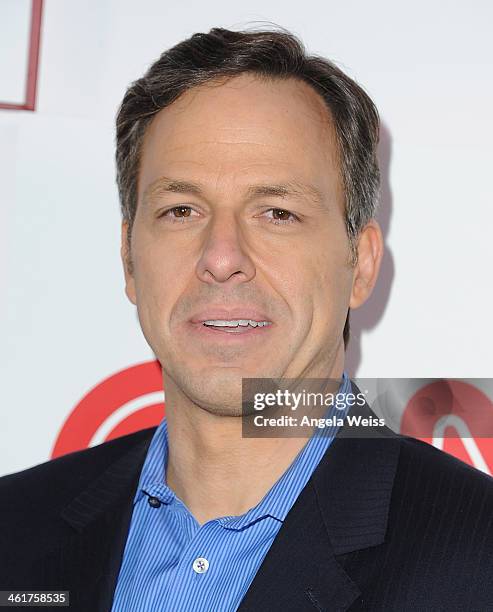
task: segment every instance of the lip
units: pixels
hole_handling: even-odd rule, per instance
[[[190,320],[194,325],[209,320],[223,320],[228,321],[245,319],[259,321],[267,321],[272,323],[271,319],[264,313],[254,308],[244,306],[229,309],[212,307],[195,314]]]
[[[244,305],[232,308],[227,308],[212,305],[207,308],[195,313],[189,321],[188,330],[192,332],[195,338],[214,343],[216,342],[237,345],[244,342],[253,342],[257,339],[266,338],[270,331],[275,325],[266,313],[253,306]],[[203,322],[209,320],[240,320],[245,319],[260,321],[266,321],[271,324],[260,327],[242,327],[222,329],[205,326]]]
[[[257,338],[265,338],[270,333],[270,329],[275,326],[273,323],[269,325],[260,327],[247,327],[227,328],[223,329],[204,326],[202,321],[198,321],[194,323],[189,322],[189,329],[195,338],[200,338],[206,341],[225,343],[232,343],[234,344]]]

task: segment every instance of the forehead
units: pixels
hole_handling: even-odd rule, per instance
[[[251,172],[271,179],[273,173],[288,175],[283,177],[311,180],[333,180],[338,171],[338,148],[332,117],[323,99],[307,84],[297,79],[266,79],[250,74],[243,75],[194,87],[156,115],[147,129],[143,142],[139,182],[141,189],[162,174],[193,172],[216,176],[216,180],[237,179]]]

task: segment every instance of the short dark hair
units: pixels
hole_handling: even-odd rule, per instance
[[[379,135],[379,117],[375,105],[361,87],[330,61],[322,57],[307,54],[303,44],[295,35],[283,29],[236,31],[214,27],[207,33],[197,33],[167,50],[152,64],[143,77],[131,84],[125,94],[116,119],[116,151],[117,181],[123,219],[128,222],[128,250],[130,254],[130,238],[137,207],[137,185],[142,143],[146,128],[158,112],[172,103],[184,92],[209,81],[251,73],[274,79],[296,78],[309,84],[324,100],[333,120],[338,143],[345,194],[345,221],[351,249],[351,264],[356,264],[356,240],[361,230],[375,214],[378,202],[380,176],[376,152]],[[346,346],[349,339],[349,310],[342,338]]]

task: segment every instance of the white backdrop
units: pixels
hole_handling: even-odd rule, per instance
[[[125,89],[163,50],[195,32],[216,26],[240,28],[262,20],[278,23],[302,37],[309,51],[329,57],[365,87],[379,108],[384,123],[381,152],[384,188],[380,219],[388,246],[379,286],[368,304],[353,316],[354,334],[346,365],[351,375],[363,377],[489,377],[492,373],[490,316],[493,310],[492,255],[493,199],[492,175],[493,103],[491,26],[493,5],[485,0],[473,2],[416,0],[408,4],[387,0],[334,2],[327,0],[297,2],[250,0],[246,3],[187,1],[128,0],[44,1],[37,103],[36,112],[0,110],[1,283],[6,292],[1,302],[1,372],[2,380],[0,473],[12,472],[48,459],[64,420],[87,392],[114,373],[154,358],[139,329],[135,308],[126,300],[119,254],[120,216],[114,176],[114,116]]]

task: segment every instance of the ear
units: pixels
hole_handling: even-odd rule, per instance
[[[135,282],[133,274],[133,266],[128,246],[128,233],[129,225],[127,221],[123,221],[121,231],[121,247],[120,252],[124,270],[125,282],[125,292],[130,302],[136,305],[136,301]]]
[[[376,283],[383,254],[383,239],[380,227],[375,220],[370,220],[360,233],[357,246],[358,259],[353,274],[353,283],[349,307],[353,309],[357,308],[363,304],[369,297]]]

